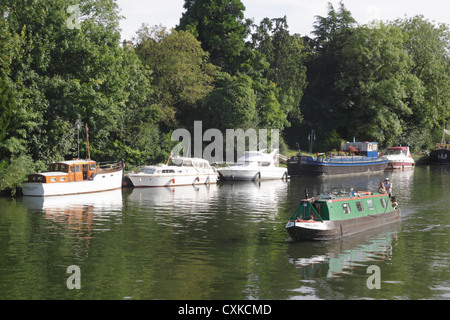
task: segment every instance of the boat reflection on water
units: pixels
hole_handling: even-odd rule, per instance
[[[75,195],[44,197],[34,197],[24,196],[22,201],[25,207],[32,212],[45,214],[45,217],[49,223],[46,228],[52,233],[64,234],[68,238],[76,239],[78,247],[85,252],[86,257],[90,246],[90,240],[95,237],[95,232],[107,231],[104,226],[105,220],[109,220],[119,216],[121,220],[123,207],[122,198],[122,189],[117,190]]]
[[[400,230],[401,226],[400,222],[393,224],[368,231],[346,238],[334,241],[320,242],[295,242],[289,243],[288,252],[289,261],[295,265],[304,280],[323,278],[331,278],[340,277],[345,274],[352,274],[357,266],[365,266],[371,262],[378,262],[387,260],[391,260],[393,248],[397,240],[397,235]]]
[[[35,210],[39,210],[44,212],[49,216],[61,214],[66,214],[70,212],[76,212],[80,210],[82,211],[88,209],[94,213],[99,213],[103,211],[109,212],[118,210],[121,211],[122,207],[122,191],[119,189],[116,190],[85,194],[47,197],[35,197],[23,196],[23,203],[28,209]]]
[[[248,219],[252,219],[254,215],[259,218],[267,214],[276,214],[278,211],[279,203],[287,198],[287,193],[286,193],[288,182],[282,180],[274,181],[224,181],[209,185],[151,188],[134,188],[130,193],[126,195],[128,208],[134,207],[143,210],[150,210],[156,215],[163,215],[169,213],[171,217],[179,215],[191,219],[200,219],[204,217],[222,213],[227,213],[235,215],[245,214]]]
[[[215,197],[218,191],[217,184],[204,184],[202,185],[194,185],[171,187],[147,188],[133,188],[130,193],[126,194],[127,202],[127,207],[138,207],[142,209],[152,209],[156,211],[160,210],[164,211],[172,211],[173,206],[182,207],[190,207],[190,211],[199,205],[204,208],[208,207],[210,198]]]

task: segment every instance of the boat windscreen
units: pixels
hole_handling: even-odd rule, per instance
[[[154,174],[156,170],[157,169],[152,168],[145,168],[142,172],[146,174]]]

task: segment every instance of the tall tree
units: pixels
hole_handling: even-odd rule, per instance
[[[307,144],[307,135],[313,128],[319,138],[316,144],[322,148],[336,148],[336,146],[327,145],[323,140],[330,136],[336,128],[339,136],[345,136],[347,132],[341,132],[339,126],[340,118],[336,106],[341,96],[334,91],[334,83],[339,73],[338,67],[342,57],[342,52],[345,42],[350,35],[356,22],[349,11],[345,7],[341,1],[337,10],[333,7],[332,3],[328,3],[328,12],[326,16],[316,16],[316,20],[314,24],[314,29],[312,34],[316,37],[312,39],[305,37],[305,41],[309,47],[310,53],[306,62],[306,80],[308,84],[305,90],[300,108],[305,120],[300,125],[298,124],[288,131],[291,138],[290,144],[299,141],[303,145]]]
[[[189,32],[172,30],[168,33],[165,28],[156,26],[151,28],[144,25],[138,32],[137,42],[135,48],[136,52],[143,62],[152,72],[152,83],[154,90],[155,100],[162,110],[163,120],[172,128],[176,123],[176,115],[178,111],[178,119],[183,119],[186,114],[192,112],[192,108],[196,107],[196,102],[202,99],[212,91],[214,78],[217,71],[217,67],[208,62],[208,53],[203,50],[199,41]]]
[[[158,147],[154,147],[155,152],[147,154],[135,151],[144,146],[147,152],[152,146],[158,146],[164,138],[155,122],[159,121],[157,108],[152,101],[150,75],[132,50],[121,46],[118,26],[120,17],[116,0],[80,0],[75,5],[70,0],[4,0],[0,5],[0,37],[2,41],[0,52],[1,68],[2,108],[13,113],[10,121],[2,119],[2,123],[8,123],[0,143],[0,160],[5,168],[15,163],[7,159],[30,155],[41,169],[45,169],[47,163],[56,160],[76,156],[76,130],[74,124],[78,118],[89,126],[91,156],[98,161],[111,160],[119,156],[136,163],[146,161],[149,155],[156,157],[168,152]],[[141,131],[149,134],[143,138],[133,140],[128,133]],[[16,160],[16,165],[25,162]],[[82,156],[85,147],[82,143]]]
[[[403,49],[406,36],[398,27],[381,25],[377,28],[357,27],[346,41],[342,54],[342,60],[339,66],[340,73],[335,82],[334,87],[341,97],[338,104],[339,126],[341,132],[345,132],[347,137],[357,136],[361,139],[369,139],[378,141],[384,146],[389,146],[398,142],[398,137],[402,133],[406,117],[413,113],[412,104],[422,103],[424,89],[419,79],[414,75],[410,73],[412,66],[412,59]]]
[[[410,100],[411,108],[413,112],[406,118],[407,125],[401,138],[403,143],[413,145],[424,148],[433,143],[432,128],[445,124],[450,116],[450,37],[449,26],[442,24],[436,24],[427,20],[422,16],[414,16],[416,17],[396,20],[392,23],[398,26],[407,34],[407,38],[404,44],[404,49],[412,59],[411,74],[416,76],[421,82],[424,89],[423,99],[419,101]],[[439,129],[439,134],[443,131]]]
[[[181,17],[177,30],[186,30],[192,32],[201,43],[204,50],[209,52],[212,63],[218,66],[224,71],[233,74],[238,71],[241,65],[242,54],[245,48],[245,37],[247,33],[248,25],[244,18],[244,13],[245,7],[240,0],[185,0],[184,9],[186,10]]]
[[[296,118],[297,123],[301,121],[301,113],[299,109],[300,103],[306,84],[306,71],[305,62],[307,54],[302,38],[298,35],[291,35],[288,30],[287,17],[273,19],[265,18],[261,22],[256,28],[252,36],[252,48],[261,54],[269,64],[263,69],[262,77],[274,83],[279,88],[277,98],[283,111],[287,114],[291,113],[291,118]]]

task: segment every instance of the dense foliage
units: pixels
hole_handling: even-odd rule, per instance
[[[0,8],[0,189],[15,189],[29,172],[44,169],[49,162],[77,156],[77,119],[82,121],[80,145],[81,156],[86,156],[85,125],[89,128],[90,152],[92,158],[99,161],[123,159],[130,164],[154,163],[167,159],[173,144],[170,140],[171,131],[181,127],[192,129],[194,120],[203,120],[203,129],[251,128],[279,129],[285,141],[293,147],[298,140],[305,150],[307,134],[313,129],[317,132],[317,148],[338,148],[341,139],[375,140],[384,147],[395,144],[408,144],[416,150],[430,148],[450,116],[450,46],[448,26],[428,21],[422,16],[369,25],[358,25],[342,2],[337,10],[329,3],[327,17],[317,16],[311,37],[290,34],[286,17],[264,19],[258,23],[244,17],[245,7],[241,0],[186,0],[183,14],[177,27],[171,30],[158,26],[142,25],[131,47],[121,44],[119,24],[121,18],[116,0],[3,0]]]
[[[450,115],[450,43],[448,26],[427,21],[423,16],[401,19],[391,22],[379,22],[366,25],[358,25],[341,1],[338,11],[330,3],[327,17],[316,17],[313,34],[315,38],[306,38],[311,54],[306,63],[308,84],[300,105],[305,120],[300,126],[287,131],[287,136],[291,143],[296,140],[301,140],[305,146],[308,132],[314,129],[319,141],[316,145],[323,150],[327,148],[339,148],[340,139],[353,139],[378,141],[382,147],[401,144],[410,146],[415,151],[432,147]]]

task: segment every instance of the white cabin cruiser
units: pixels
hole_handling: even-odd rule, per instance
[[[245,152],[245,155],[239,158],[236,163],[230,166],[217,169],[220,177],[226,180],[266,180],[287,178],[287,168],[282,167],[278,167],[278,161],[279,155],[277,149],[268,154],[266,150],[261,150],[259,151],[249,151]]]
[[[170,166],[162,164],[150,166],[141,166],[139,172],[127,174],[127,176],[131,181],[134,187],[166,187],[187,185],[208,184],[217,183],[217,173],[210,165],[208,161],[200,158],[176,157],[172,157]]]
[[[413,168],[415,163],[414,159],[412,157],[410,152],[409,147],[404,147],[398,146],[400,147],[389,147],[386,154],[383,156],[388,160],[388,164],[386,169],[402,169]]]

